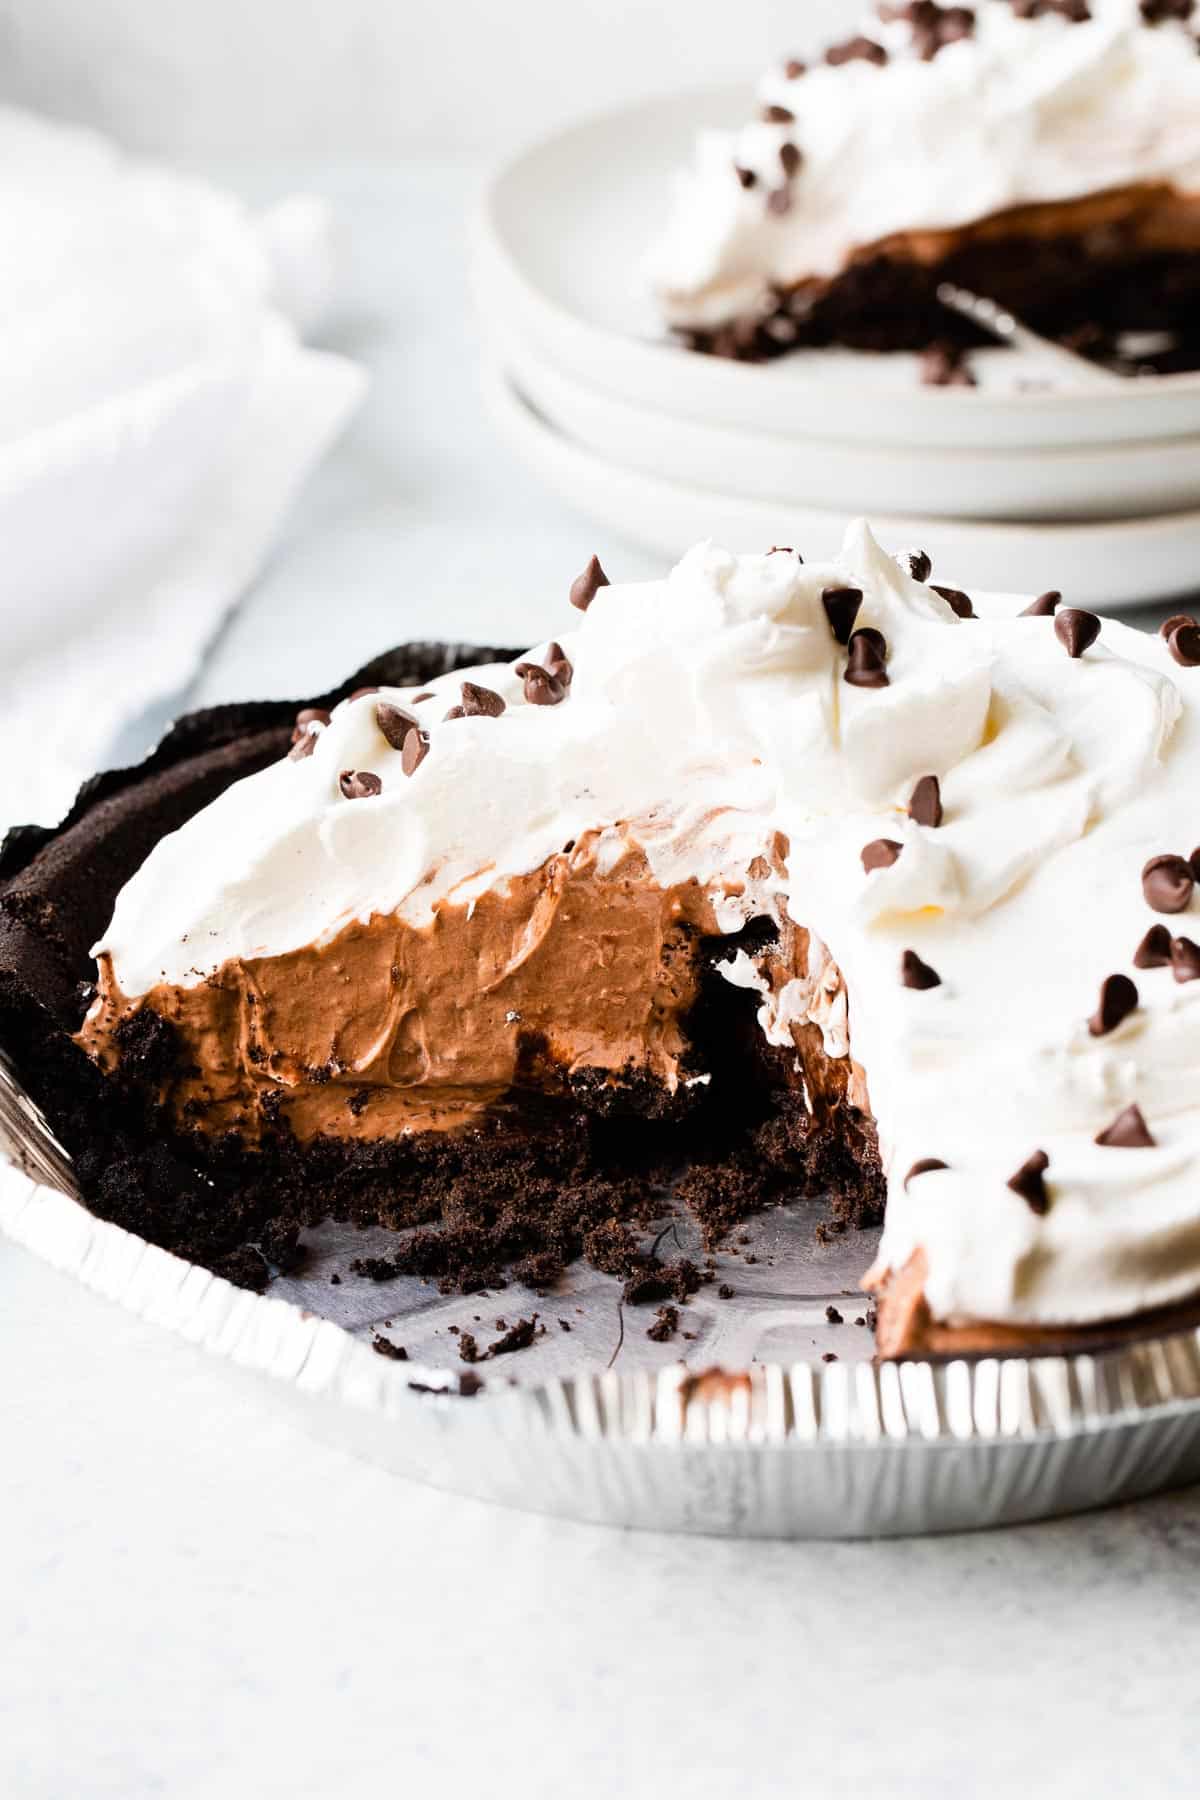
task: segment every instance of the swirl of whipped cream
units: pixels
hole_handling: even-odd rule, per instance
[[[1076,22],[1053,10],[1022,18],[1007,0],[977,0],[972,32],[922,61],[910,23],[869,14],[861,30],[887,51],[887,62],[816,63],[792,79],[783,66],[770,70],[758,87],[762,104],[793,115],[792,122],[757,120],[737,132],[707,131],[699,136],[690,166],[678,174],[667,228],[647,267],[671,323],[707,329],[765,308],[772,287],[837,273],[855,251],[899,233],[954,229],[1014,206],[1065,201],[1138,183],[1171,183],[1184,195],[1200,192],[1200,63],[1194,33],[1180,20],[1144,23],[1137,0],[1090,0],[1090,17]],[[792,142],[804,158],[794,178],[786,177],[779,153]],[[788,210],[776,213],[766,205],[766,195],[787,188]]]
[[[742,556],[700,544],[661,582],[603,588],[562,646],[575,674],[559,705],[531,705],[514,666],[493,665],[341,703],[305,758],[286,759],[238,783],[157,847],[121,893],[101,944],[120,992],[133,999],[162,982],[193,986],[225,964],[327,943],[351,921],[392,914],[419,926],[445,901],[464,902],[537,869],[568,842],[592,831],[614,863],[636,842],[662,885],[694,879],[718,892],[722,928],[785,913],[810,933],[809,969],[772,995],[744,954],[722,966],[730,980],[761,992],[761,1028],[774,1043],[807,1019],[820,1026],[829,1056],[852,1055],[865,1074],[891,1187],[879,1266],[899,1270],[918,1249],[928,1263],[927,1295],[938,1318],[1071,1323],[1158,1306],[1200,1287],[1200,983],[1132,965],[1151,915],[1139,879],[1147,858],[1200,840],[1200,672],[1177,666],[1163,643],[1108,620],[1084,656],[1069,658],[1050,617],[1022,616],[1016,597],[966,621],[856,524],[833,562],[807,564],[791,551]],[[847,586],[862,590],[857,623],[884,636],[887,686],[852,686],[822,598]],[[1097,1037],[1087,1027],[1102,979],[1117,971],[1135,978],[1141,1004],[1116,1029]],[[429,751],[410,776],[378,725],[381,701],[415,714],[429,734]],[[1006,1182],[1035,1148],[1049,1154],[1050,1211],[1039,1219]],[[1097,1145],[1095,1136],[1136,1102],[1156,1142],[1138,1150]],[[446,718],[465,678],[502,696],[501,715]],[[930,774],[940,779],[942,823],[918,825],[907,812],[915,782]],[[937,971],[939,986],[915,990],[899,978],[905,950]],[[882,836],[902,846],[892,865],[864,870],[861,848]],[[381,792],[349,801],[339,781],[346,769],[376,774]],[[1200,900],[1171,930],[1200,939]],[[932,1156],[949,1168],[902,1181],[913,1162]]]

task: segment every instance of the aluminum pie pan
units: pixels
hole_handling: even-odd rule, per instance
[[[91,1214],[77,1198],[70,1163],[11,1074],[0,1065],[0,1206],[0,1225],[13,1239],[97,1292],[273,1385],[315,1433],[406,1477],[499,1504],[608,1525],[735,1536],[846,1538],[919,1534],[1011,1524],[1110,1504],[1200,1479],[1200,1331],[1189,1330],[1096,1354],[878,1364],[869,1358],[869,1333],[840,1326],[856,1352],[852,1360],[782,1359],[689,1370],[668,1346],[658,1367],[602,1367],[587,1332],[588,1295],[542,1301],[550,1316],[566,1307],[584,1325],[553,1340],[554,1373],[519,1379],[501,1363],[487,1363],[478,1392],[464,1392],[462,1368],[381,1357],[363,1334],[287,1297],[251,1294]],[[473,1317],[523,1304],[507,1293],[499,1300],[424,1301],[442,1316],[452,1307]],[[367,1295],[371,1305],[403,1332],[418,1322],[391,1294]],[[782,1304],[764,1293],[760,1316],[772,1319]],[[814,1318],[824,1293],[801,1296]],[[734,1325],[751,1308],[726,1305]],[[336,1263],[346,1250],[336,1245],[323,1254]],[[324,1274],[323,1294],[342,1296]],[[792,1298],[793,1326],[805,1310]]]

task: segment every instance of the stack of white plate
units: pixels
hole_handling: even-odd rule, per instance
[[[836,548],[847,519],[865,512],[889,542],[923,546],[943,575],[1010,592],[1061,587],[1076,604],[1118,606],[1194,593],[1200,588],[1200,374],[1120,380],[1071,388],[1069,378],[1007,349],[976,354],[977,388],[923,387],[913,357],[800,352],[768,365],[739,364],[693,353],[666,341],[641,268],[662,224],[672,171],[684,160],[696,128],[744,119],[752,104],[742,89],[647,102],[575,127],[523,154],[490,183],[474,224],[473,279],[488,356],[487,389],[495,421],[513,449],[562,495],[617,533],[670,556],[706,535],[743,550],[782,541],[817,556]]]

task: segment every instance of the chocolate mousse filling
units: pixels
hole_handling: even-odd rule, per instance
[[[0,856],[0,1043],[74,1162],[86,1204],[149,1239],[252,1286],[293,1256],[300,1227],[330,1217],[399,1228],[420,1226],[405,1265],[463,1287],[510,1268],[544,1284],[576,1254],[628,1275],[639,1257],[631,1224],[673,1204],[691,1203],[712,1242],[749,1211],[802,1194],[827,1194],[836,1227],[878,1220],[884,1183],[862,1075],[847,1055],[828,1055],[819,1024],[797,1018],[770,1043],[757,1018],[820,954],[803,929],[756,917],[735,934],[719,929],[713,893],[696,882],[657,884],[630,828],[625,856],[600,858],[594,833],[468,903],[442,900],[424,925],[382,916],[348,925],[329,941],[276,956],[229,960],[192,987],[165,982],[131,1001],[89,956],[121,889],[155,845],[237,780],[288,754],[296,705],[221,708],[183,721],[142,769],[98,778],[57,832],[14,832]],[[414,644],[393,652],[310,705],[319,711],[365,685],[411,686],[510,652]],[[726,978],[736,958],[753,972],[754,986]],[[825,959],[820,987],[834,992],[839,976]]]
[[[659,889],[641,856],[631,851],[613,870],[598,872],[594,834],[533,872],[467,903],[442,903],[424,927],[381,916],[345,927],[329,944],[226,964],[195,987],[158,986],[131,1003],[116,988],[106,956],[99,966],[100,1007],[90,1014],[77,1040],[107,1072],[120,1068],[122,1031],[144,1010],[168,1023],[185,1049],[160,1095],[177,1125],[258,1142],[271,1126],[284,1126],[302,1144],[319,1135],[372,1140],[410,1132],[462,1132],[488,1113],[513,1109],[526,1092],[567,1099],[582,1088],[645,1085],[665,1112],[682,1096],[691,1046],[686,1021],[697,1002],[702,971],[696,941],[720,935],[709,903],[697,885]]]
[[[1140,183],[1068,201],[1011,207],[954,229],[900,232],[860,248],[834,276],[804,278],[777,288],[772,308],[707,329],[682,329],[677,333],[692,349],[745,361],[768,361],[795,349],[837,346],[879,351],[964,350],[993,342],[971,322],[939,303],[937,288],[945,281],[985,296],[1013,311],[1025,325],[1100,362],[1121,363],[1126,333],[1161,338],[1130,357],[1141,367],[1165,373],[1200,368],[1200,196],[1180,193],[1167,183]]]

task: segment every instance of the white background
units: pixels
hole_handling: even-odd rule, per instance
[[[224,149],[385,154],[426,146],[472,150],[501,146],[584,113],[669,88],[756,76],[770,49],[796,50],[850,26],[861,9],[851,0],[641,0],[287,0],[0,0],[0,96],[104,127],[135,147],[192,154]]]

